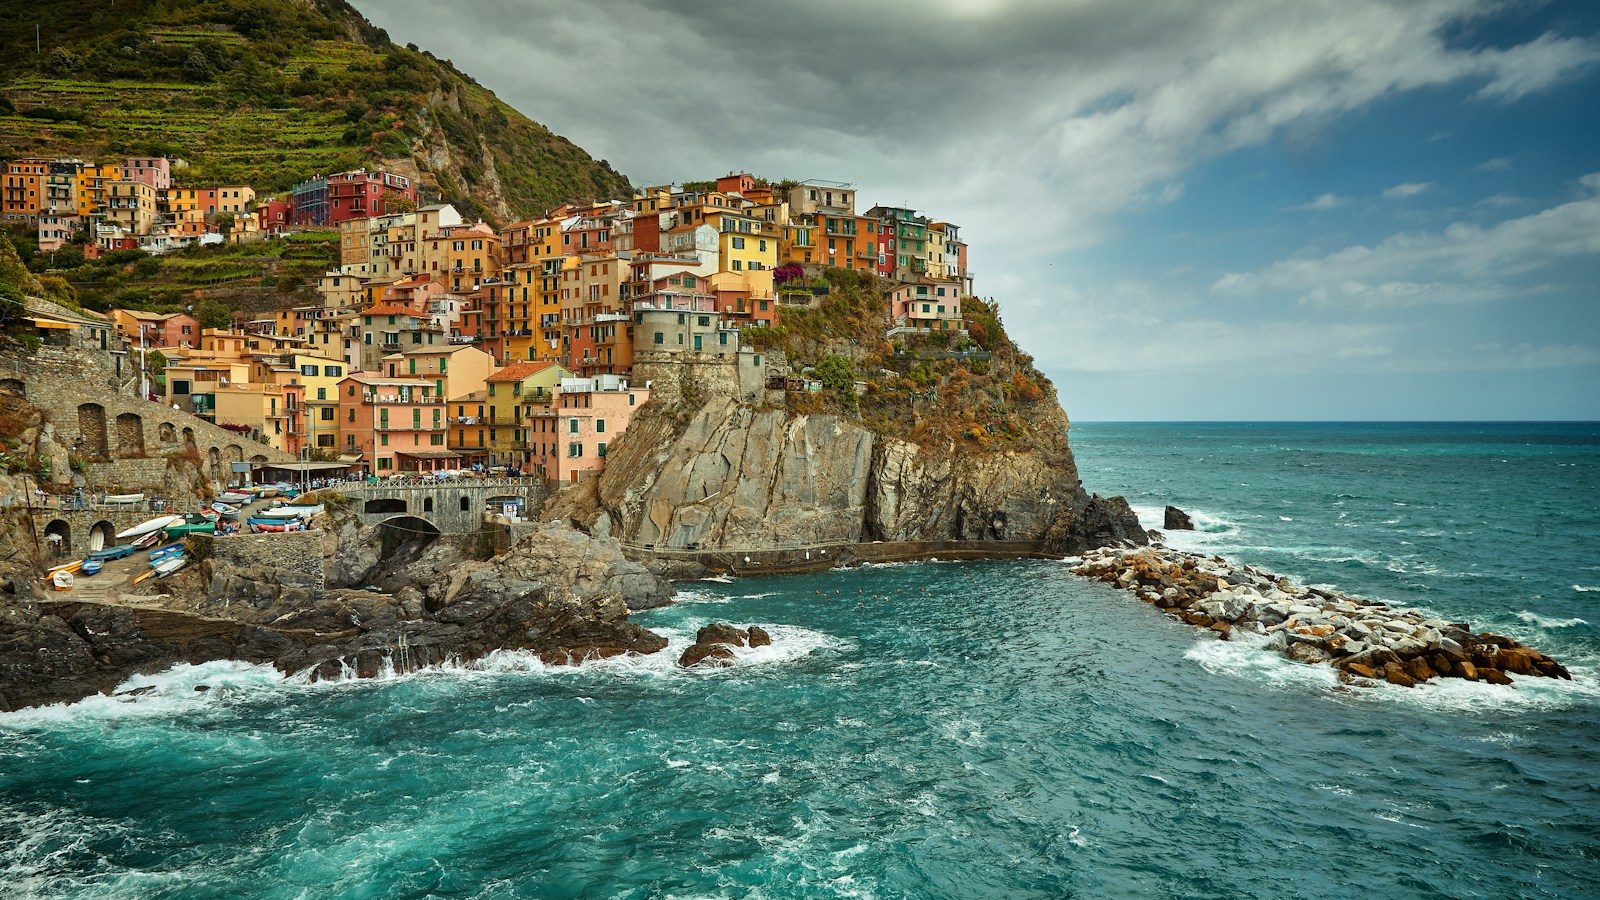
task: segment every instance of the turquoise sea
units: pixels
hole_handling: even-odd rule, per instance
[[[159,690],[134,701],[97,700],[0,716],[0,897],[628,897],[1058,898],[1063,897],[1600,897],[1600,425],[1079,425],[1072,430],[1084,480],[1099,493],[1124,493],[1153,520],[1169,501],[1195,513],[1203,529],[1173,541],[1512,634],[1564,660],[1576,681],[1521,680],[1514,689],[1463,683],[1347,691],[1322,670],[1203,635],[1056,562],[919,564],[686,586],[681,604],[640,617],[672,637],[674,656],[701,623],[761,623],[776,639],[723,672],[681,673],[667,656],[553,671],[513,654],[474,668],[331,686],[289,683],[264,668],[222,662],[137,680]]]

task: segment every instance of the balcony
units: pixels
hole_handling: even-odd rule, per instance
[[[446,401],[442,398],[430,395],[425,397],[416,395],[384,395],[365,393],[361,397],[363,404],[382,405],[419,405],[423,406],[444,405]]]

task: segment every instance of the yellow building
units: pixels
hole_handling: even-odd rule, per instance
[[[528,427],[534,410],[548,408],[562,379],[573,377],[573,373],[557,363],[546,361],[524,361],[513,363],[493,373],[486,380],[485,393],[488,421],[488,440],[492,463],[526,468],[529,464],[530,452]]]
[[[386,356],[382,361],[385,376],[392,378],[418,378],[433,381],[435,386],[434,394],[449,401],[485,389],[486,379],[497,369],[495,359],[483,350],[467,345],[447,345],[436,347],[427,347]]]
[[[303,389],[303,399],[298,407],[302,419],[295,424],[299,433],[304,435],[306,447],[329,451],[338,447],[338,384],[349,372],[348,366],[343,360],[310,353],[290,351],[275,355],[265,354],[257,357],[251,376],[258,381],[290,386],[297,385]]]
[[[123,228],[135,235],[149,234],[157,218],[157,190],[144,181],[122,179],[110,182],[107,186],[106,205],[106,218],[109,223]]]

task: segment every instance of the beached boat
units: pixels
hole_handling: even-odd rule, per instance
[[[182,556],[177,556],[163,562],[154,568],[154,572],[158,578],[163,578],[167,577],[185,566],[188,561],[186,557]]]
[[[105,561],[121,559],[131,555],[140,549],[135,543],[114,545],[90,554],[90,558]]]
[[[74,575],[70,572],[63,570],[54,573],[51,577],[51,581],[53,589],[59,591],[68,591],[72,590],[74,581]]]
[[[141,493],[133,494],[107,495],[104,498],[104,503],[110,505],[129,505],[141,503],[145,500],[145,494]]]
[[[98,574],[101,570],[104,564],[102,559],[92,557],[85,560],[80,570],[81,574],[88,576],[92,576]]]
[[[247,521],[253,532],[261,533],[277,533],[303,530],[305,525],[297,518],[282,519],[278,518],[264,518],[252,517]]]
[[[255,515],[259,518],[284,519],[305,519],[320,513],[325,509],[322,505],[294,505],[284,505],[261,511]]]
[[[84,560],[80,559],[64,563],[51,567],[47,570],[47,574],[52,575],[58,572],[76,573],[82,567]]]
[[[184,546],[181,541],[168,544],[150,551],[148,555],[148,562],[152,567],[167,559],[183,554]]]
[[[133,578],[129,585],[137,585],[153,577],[157,574],[155,569],[153,568]]]
[[[136,551],[149,548],[154,546],[160,542],[161,534],[159,531],[153,531],[130,542],[130,546],[134,547]]]
[[[219,501],[229,504],[239,504],[248,502],[253,499],[253,495],[242,491],[226,491],[218,496]]]
[[[218,515],[224,518],[236,518],[240,513],[238,507],[219,501],[211,503],[210,509]]]
[[[183,517],[175,515],[165,515],[151,519],[117,534],[115,538],[122,539],[134,538],[160,531],[169,526],[182,522]]]
[[[190,534],[204,533],[205,534],[215,534],[216,522],[212,519],[208,519],[198,514],[191,514],[186,516],[179,517],[180,522],[168,526],[163,529],[166,539],[170,540]]]

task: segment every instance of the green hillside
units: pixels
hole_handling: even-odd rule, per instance
[[[0,7],[0,159],[28,155],[169,155],[189,163],[176,177],[184,184],[246,183],[272,193],[305,178],[369,164],[421,177],[467,211],[502,220],[531,215],[564,200],[626,196],[628,182],[605,163],[513,109],[451,64],[417,48],[397,46],[343,0],[155,0],[43,0]]]

